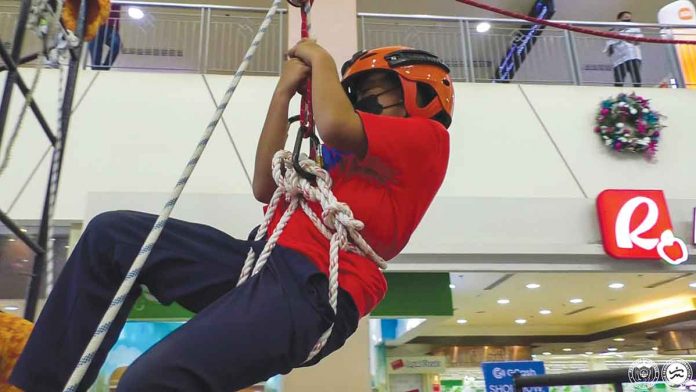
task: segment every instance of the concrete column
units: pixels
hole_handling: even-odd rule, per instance
[[[331,53],[339,67],[358,50],[357,35],[357,9],[356,0],[315,0],[311,13],[312,31],[312,37],[317,39],[319,43]],[[301,37],[301,18],[300,9],[287,4],[289,8],[288,27],[288,47],[294,46]]]
[[[370,345],[368,321],[365,317],[360,323],[356,331],[341,349],[324,359],[318,364],[312,367],[296,369],[283,378],[283,392],[329,391],[334,392],[357,392],[370,391],[371,380],[370,372],[369,351]]]

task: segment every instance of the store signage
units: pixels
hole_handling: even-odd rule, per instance
[[[604,248],[607,254],[618,259],[661,259],[673,265],[677,265],[686,261],[688,257],[688,250],[684,241],[674,236],[673,229],[664,193],[659,190],[605,190],[597,197],[597,208]]]
[[[444,373],[446,370],[446,361],[445,357],[425,356],[427,357],[407,357],[387,358],[388,368],[388,374],[417,374],[440,373]]]
[[[516,375],[525,376],[545,375],[545,370],[544,363],[540,361],[512,361],[510,362],[485,362],[481,364],[483,374],[486,387],[486,392],[515,392],[514,384],[513,380]],[[548,392],[548,387],[524,387],[523,392]]]

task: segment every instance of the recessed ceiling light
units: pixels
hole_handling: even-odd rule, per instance
[[[569,301],[569,302],[573,304],[578,304],[583,303],[583,299],[579,298],[574,298]]]
[[[522,325],[522,324],[526,324],[527,322],[527,320],[523,319],[517,319],[516,318],[515,323]]]
[[[693,282],[689,284],[689,287],[696,288],[696,282]]]
[[[457,287],[453,284],[449,284],[449,288],[451,289],[455,289]]]
[[[619,338],[614,338],[613,341],[618,342],[624,342],[625,340],[625,338],[617,337]]]
[[[657,347],[652,347],[652,351],[657,351],[660,349]]]
[[[16,240],[13,238],[9,238],[8,240],[9,242],[13,242]]]
[[[66,244],[65,249],[69,249],[70,247],[71,246],[67,245]]]
[[[551,353],[549,352],[543,352],[542,355],[551,355]]]
[[[543,315],[548,315],[552,313],[552,311],[547,309],[543,309],[538,312]]]
[[[573,350],[570,348],[563,348],[564,353],[565,352],[569,352]]]
[[[477,24],[476,28],[477,32],[482,33],[488,32],[490,30],[491,26],[491,24],[487,22],[482,22],[478,24]]]
[[[542,286],[536,283],[530,283],[525,286],[529,289],[536,289],[541,287]]]
[[[592,351],[588,351],[584,353],[587,355],[591,355],[594,353]]]
[[[620,289],[625,287],[626,286],[622,283],[617,282],[613,283],[610,283],[608,287],[612,289]]]
[[[24,228],[21,228],[20,231],[24,233],[26,233],[28,230]]]
[[[144,14],[143,10],[137,7],[129,7],[128,10],[128,15],[133,19],[134,19],[138,20],[143,18]]]
[[[27,259],[22,259],[21,261],[24,263],[28,263],[30,261]]]
[[[510,302],[510,300],[508,299],[500,299],[496,302],[499,304],[503,305],[505,304],[509,304]]]
[[[609,347],[608,346],[607,351],[613,352],[618,351],[618,349],[614,347]]]
[[[645,333],[649,335],[656,334],[659,332],[657,331],[646,331]]]
[[[19,309],[19,307],[15,306],[4,306],[3,309],[7,311],[15,311]]]
[[[459,324],[465,324],[469,321],[465,319],[458,319],[457,322]]]

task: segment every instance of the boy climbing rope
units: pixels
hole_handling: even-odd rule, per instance
[[[289,203],[283,198],[269,224],[267,237],[260,240],[237,240],[212,227],[169,219],[137,279],[163,304],[178,303],[197,314],[192,319],[147,351],[130,366],[120,381],[118,391],[233,391],[316,362],[338,349],[355,330],[360,318],[370,313],[386,293],[386,282],[376,262],[349,249],[339,250],[339,284],[336,313],[330,305],[329,279],[330,242],[300,208],[286,221],[281,219]],[[289,50],[289,57],[273,95],[257,149],[253,188],[255,198],[268,204],[277,186],[270,167],[275,153],[286,145],[289,102],[310,76],[314,117],[321,139],[340,156],[330,169],[334,196],[352,210],[352,215],[365,224],[360,234],[382,259],[392,259],[403,249],[422,218],[443,181],[448,163],[449,139],[446,127],[450,126],[453,104],[453,88],[446,65],[429,53],[397,46],[356,53],[342,68],[343,82],[338,79],[335,62],[327,51],[313,41],[305,39]],[[156,220],[156,216],[130,210],[99,214],[88,225],[60,275],[10,380],[25,391],[61,391]],[[125,298],[77,391],[86,390],[95,378],[141,290],[135,287]],[[264,268],[237,287],[250,246],[258,256],[269,237],[283,224],[283,231]],[[329,339],[316,356],[306,360],[319,339],[329,329]],[[310,202],[310,209],[322,217],[322,207]]]

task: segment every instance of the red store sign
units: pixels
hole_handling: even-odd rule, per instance
[[[605,190],[597,197],[597,209],[604,248],[607,254],[618,259],[662,259],[672,265],[677,265],[686,261],[688,257],[688,250],[684,241],[674,236],[673,229],[666,200],[662,191],[658,190]]]

